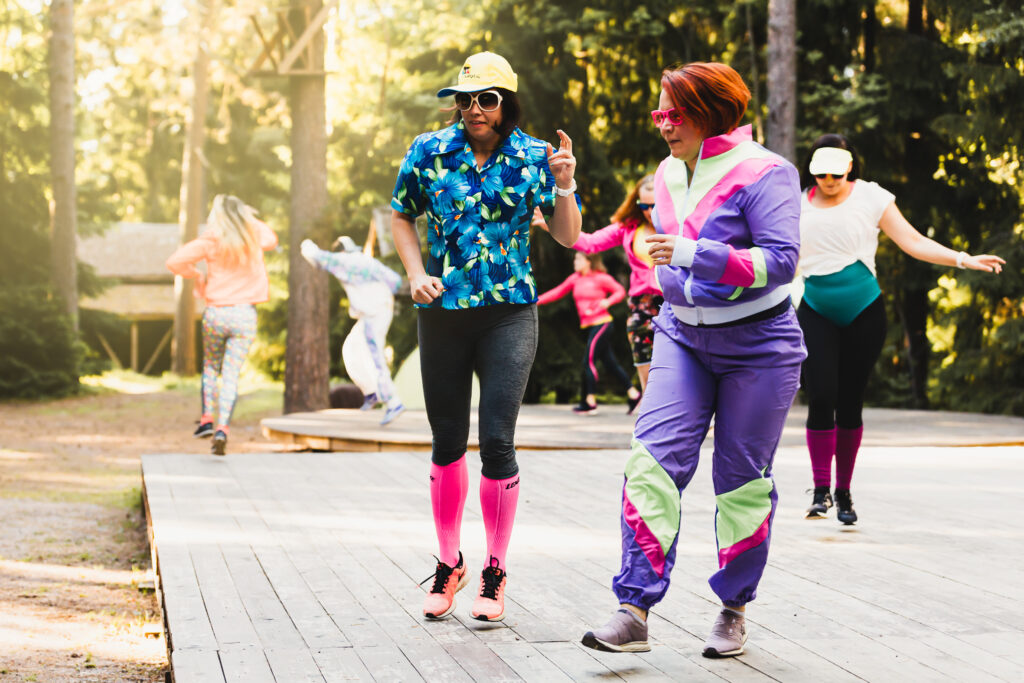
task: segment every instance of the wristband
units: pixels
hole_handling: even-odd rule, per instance
[[[964,260],[969,256],[965,251],[961,251],[957,254],[956,263],[956,267],[960,269],[965,269]]]
[[[554,191],[557,196],[562,197],[567,197],[573,194],[577,190],[577,185],[575,179],[573,179],[570,187],[563,189],[557,186],[557,183],[554,187]]]

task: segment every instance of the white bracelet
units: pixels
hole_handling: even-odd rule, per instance
[[[961,251],[957,254],[956,263],[956,267],[960,269],[965,269],[964,260],[970,256],[965,251]]]
[[[575,192],[577,188],[577,184],[574,178],[569,188],[563,189],[555,185],[554,190],[555,194],[560,197],[567,197],[571,195]]]

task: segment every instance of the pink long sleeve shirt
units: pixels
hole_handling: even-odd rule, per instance
[[[239,265],[229,266],[223,256],[217,239],[207,233],[183,245],[168,258],[166,265],[171,272],[186,278],[197,278],[202,274],[194,266],[200,261],[206,261],[207,270],[204,299],[207,306],[222,306],[263,303],[269,299],[269,282],[262,253]],[[262,221],[253,221],[261,250],[267,251],[276,247],[278,243],[277,235]]]
[[[662,294],[655,278],[653,263],[647,252],[647,246],[643,234],[638,231],[640,224],[632,220],[621,223],[614,223],[592,233],[581,233],[573,249],[589,254],[605,251],[620,246],[624,249],[631,272],[630,277],[629,296],[640,296],[646,294]]]
[[[607,273],[592,271],[585,276],[575,272],[559,285],[539,296],[537,303],[543,305],[555,301],[572,292],[580,320],[581,328],[585,328],[611,321],[612,317],[607,308],[625,299],[626,289]],[[610,301],[608,307],[602,307],[600,302],[606,298]]]

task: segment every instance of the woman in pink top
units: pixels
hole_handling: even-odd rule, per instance
[[[234,196],[216,195],[205,231],[200,237],[181,246],[165,263],[176,276],[197,279],[194,291],[196,296],[204,299],[206,306],[202,321],[204,364],[202,379],[202,414],[194,437],[213,436],[212,453],[224,456],[230,419],[237,397],[237,388],[240,371],[256,333],[256,304],[269,300],[269,283],[262,252],[275,248],[278,243],[277,235],[264,223],[255,217],[256,211]],[[194,267],[200,260],[206,263],[206,275]],[[216,430],[213,410],[217,407]]]
[[[631,271],[627,302],[630,311],[626,329],[634,362],[642,389],[646,387],[648,373],[652,357],[653,341],[652,319],[657,316],[664,300],[654,275],[653,262],[648,252],[647,237],[656,233],[652,225],[651,213],[654,205],[654,175],[650,174],[640,179],[611,218],[611,224],[593,233],[581,233],[573,248],[587,254],[594,254],[621,246],[625,251]],[[543,228],[543,222],[535,219],[535,224]]]
[[[589,255],[579,252],[574,257],[574,273],[561,284],[539,296],[537,305],[543,305],[557,300],[572,292],[582,327],[588,334],[583,363],[581,403],[572,409],[579,414],[595,414],[597,409],[595,393],[598,376],[596,364],[599,357],[610,372],[618,378],[626,394],[630,413],[640,400],[640,392],[632,385],[630,378],[616,360],[610,344],[612,318],[607,309],[625,298],[626,291],[616,280],[606,273],[599,255]]]

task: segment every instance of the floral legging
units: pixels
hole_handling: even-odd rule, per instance
[[[217,406],[217,426],[228,426],[238,394],[238,382],[240,371],[256,334],[257,315],[255,307],[250,304],[226,306],[208,306],[203,314],[202,325],[204,361],[202,380],[202,409],[204,415],[213,414],[213,407]],[[218,392],[218,377],[221,385]]]

